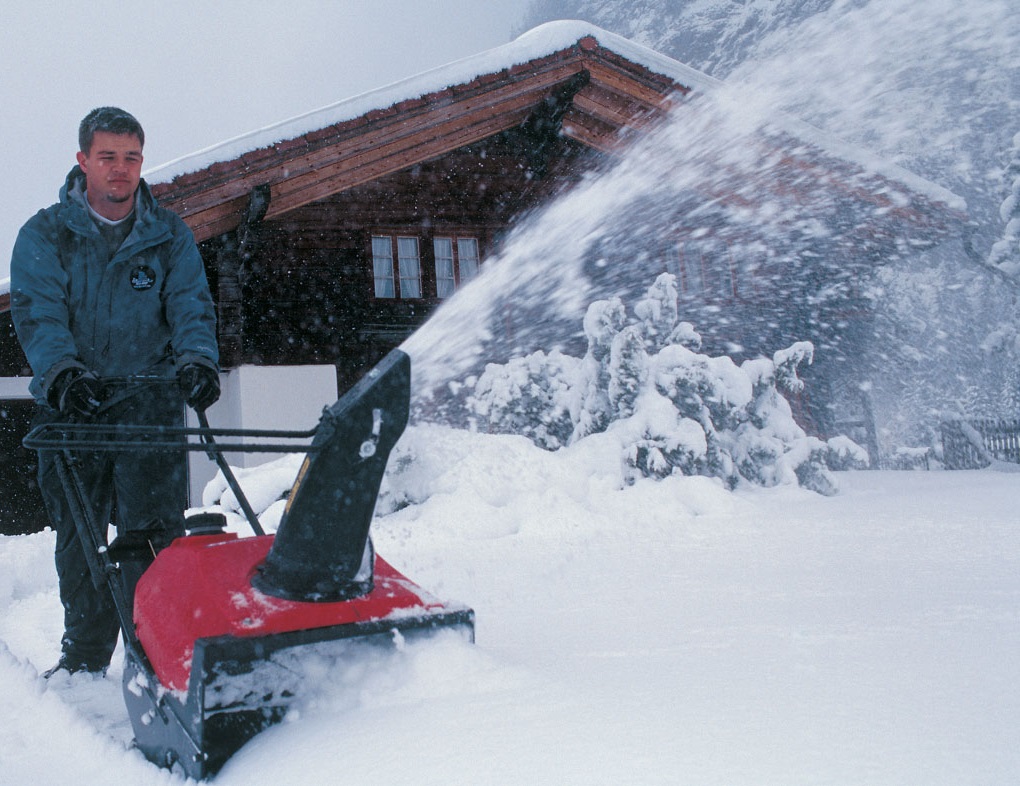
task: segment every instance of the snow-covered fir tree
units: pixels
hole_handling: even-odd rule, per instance
[[[1002,178],[1006,195],[999,209],[999,214],[1004,226],[1001,238],[993,245],[988,260],[989,264],[996,267],[1020,284],[1020,132],[1013,137],[1008,162],[1004,168]]]
[[[764,485],[796,483],[828,495],[837,489],[829,469],[867,466],[867,452],[845,437],[824,442],[807,434],[795,421],[785,394],[799,393],[803,384],[796,371],[813,360],[814,347],[806,341],[776,351],[772,358],[755,358],[738,365],[728,356],[713,357],[697,352],[701,340],[691,324],[680,321],[675,277],[667,272],[659,276],[629,314],[619,298],[592,302],[583,321],[588,347],[584,358],[572,358],[560,352],[539,352],[501,364],[489,364],[477,380],[468,380],[466,406],[479,430],[526,435],[541,447],[554,450],[598,437],[620,454],[626,482],[640,477],[661,478],[675,473],[718,477],[731,487],[743,481]]]

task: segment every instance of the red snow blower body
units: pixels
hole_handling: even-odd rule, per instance
[[[58,465],[95,580],[109,588],[121,617],[126,653],[123,687],[137,747],[154,763],[169,767],[179,765],[189,777],[200,779],[213,775],[246,741],[281,719],[316,679],[313,671],[350,651],[352,641],[391,641],[450,627],[473,641],[474,613],[467,607],[438,601],[373,553],[369,529],[388,456],[407,424],[410,392],[410,360],[396,349],[324,414],[312,432],[212,430],[200,414],[201,428],[131,435],[131,448],[84,424],[50,424],[30,433],[26,446],[64,449]],[[82,497],[74,449],[137,449],[204,449],[217,461],[247,514],[257,536],[244,538],[222,531],[223,516],[205,514],[189,521],[189,534],[159,552],[135,588],[133,610],[117,576],[119,567]],[[275,536],[264,534],[221,454],[225,451],[307,452]],[[212,437],[311,438],[311,445],[215,444]],[[312,677],[303,666],[314,662]]]

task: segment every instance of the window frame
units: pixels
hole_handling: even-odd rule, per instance
[[[441,300],[450,297],[468,281],[477,276],[481,264],[480,253],[480,242],[478,236],[452,232],[450,233],[437,233],[432,236],[432,242],[434,261],[436,292],[436,297]],[[450,262],[450,268],[449,275],[441,275],[440,267],[440,256],[436,245],[441,241],[449,243],[450,255],[441,257]],[[473,261],[472,272],[465,278],[464,271],[465,249],[470,244],[474,244],[473,253],[466,256]],[[440,285],[440,281],[451,282],[451,287],[448,294],[442,294]]]
[[[407,300],[421,300],[424,296],[424,284],[422,274],[421,243],[419,237],[415,235],[402,234],[395,237],[397,252],[397,271],[399,279],[398,299]],[[411,288],[412,282],[416,289],[416,294],[404,295],[405,291]],[[409,242],[413,242],[413,254],[405,253]]]
[[[457,263],[454,238],[441,235],[432,237],[436,290],[436,298],[445,299],[453,295],[457,288]],[[439,245],[442,241],[449,245],[449,254],[440,256]],[[441,259],[444,263],[448,262],[450,268],[440,270]]]
[[[373,227],[369,232],[369,252],[371,259],[373,283],[371,292],[377,301],[444,301],[470,280],[478,275],[482,266],[484,233],[481,229],[458,228],[419,232],[408,232],[406,227]],[[412,240],[416,246],[416,257],[406,253]],[[440,243],[448,244],[447,250],[436,247]],[[406,264],[413,259],[413,272]]]
[[[389,236],[372,234],[371,239],[371,250],[373,281],[373,292],[376,299],[394,300],[398,298],[398,294],[395,275],[394,276],[393,238]],[[383,292],[380,291],[380,282],[384,283]]]
[[[421,240],[419,236],[404,232],[395,232],[373,231],[370,235],[370,245],[372,264],[374,298],[380,300],[424,300],[424,282],[422,273]],[[414,241],[414,254],[407,253],[408,243],[403,241]],[[412,283],[416,283],[417,293],[409,295],[405,293],[412,288]],[[390,285],[380,292],[380,282]],[[381,253],[385,247],[388,254]]]
[[[667,269],[677,276],[679,297],[689,300],[699,300],[705,303],[730,303],[747,299],[757,293],[757,283],[748,271],[739,267],[736,257],[730,244],[708,237],[695,235],[687,238],[682,237],[674,239],[667,248]]]

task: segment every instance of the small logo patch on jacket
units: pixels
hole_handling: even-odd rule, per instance
[[[153,287],[155,283],[155,273],[152,268],[145,265],[140,265],[132,270],[130,281],[132,287],[136,290],[147,290]]]

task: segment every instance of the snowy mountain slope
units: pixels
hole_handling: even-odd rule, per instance
[[[990,471],[843,474],[841,496],[827,498],[789,486],[726,492],[714,480],[676,477],[619,489],[614,469],[590,451],[541,452],[522,438],[484,436],[433,428],[414,428],[405,437],[416,460],[392,475],[374,536],[378,551],[436,594],[470,603],[477,611],[477,645],[444,638],[388,651],[364,650],[322,672],[321,693],[286,722],[255,739],[226,765],[216,784],[374,782],[397,784],[762,784],[1010,784],[1020,778],[1020,696],[1011,665],[1020,640],[1020,541],[1017,475]],[[59,612],[51,563],[52,534],[0,538],[0,676],[5,687],[0,710],[0,783],[164,784],[181,782],[127,750],[114,713],[120,690],[114,678],[47,689],[34,675],[55,660]]]
[[[726,0],[643,0],[631,3],[621,3],[616,0],[536,0],[530,7],[525,23],[527,27],[557,18],[574,18],[586,20],[676,58],[700,70],[724,79],[768,35],[796,24],[836,4],[835,0],[748,0],[741,2]]]

